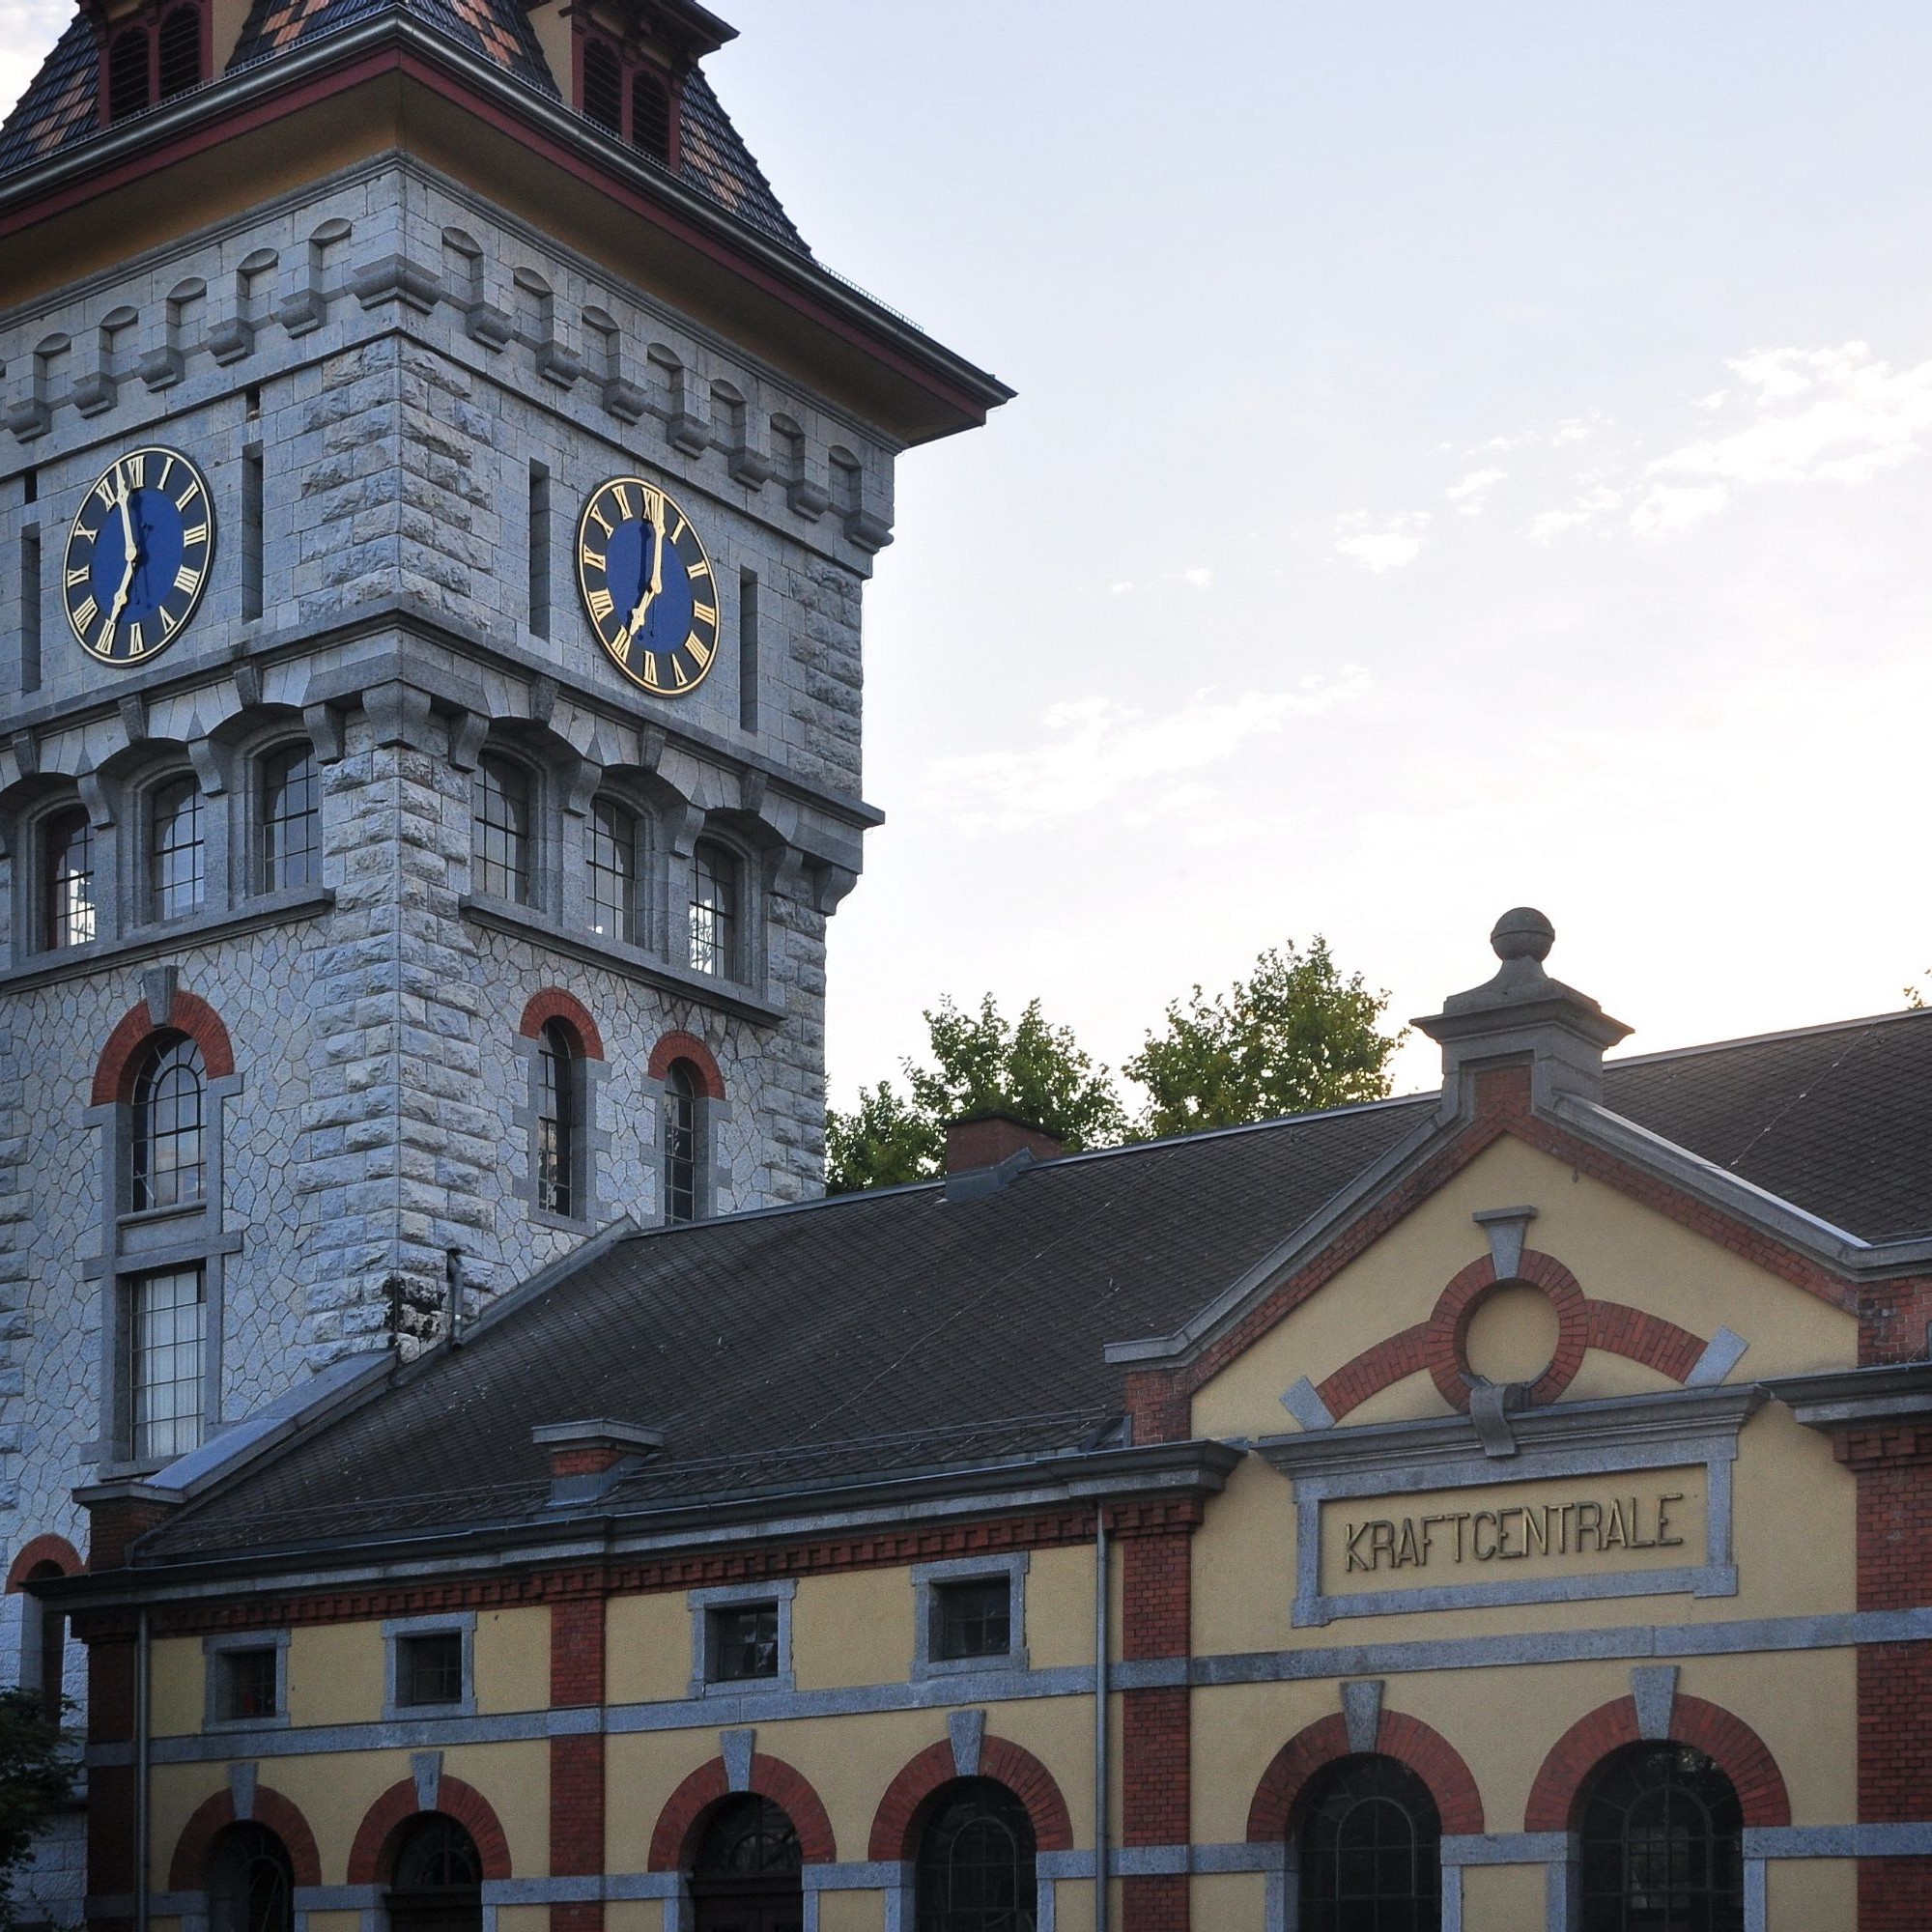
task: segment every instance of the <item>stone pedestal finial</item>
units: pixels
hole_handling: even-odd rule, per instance
[[[1490,937],[1501,966],[1486,983],[1447,999],[1441,1013],[1416,1019],[1412,1024],[1443,1047],[1445,1117],[1473,1111],[1472,1076],[1491,1067],[1522,1065],[1530,1069],[1532,1101],[1543,1106],[1567,1094],[1594,1100],[1601,1098],[1603,1054],[1633,1030],[1605,1013],[1596,1000],[1548,976],[1543,964],[1554,943],[1554,927],[1535,907],[1517,907],[1501,915]]]

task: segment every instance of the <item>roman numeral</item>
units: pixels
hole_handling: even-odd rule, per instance
[[[712,647],[706,643],[694,632],[686,640],[686,648],[696,662],[697,668],[701,671],[707,668],[712,654]]]
[[[145,488],[146,459],[145,454],[137,454],[123,461],[127,476],[123,488],[129,491]]]
[[[689,526],[680,513],[677,517],[675,528],[670,532],[670,540],[674,545],[681,541]]]
[[[582,553],[582,562],[584,568],[604,572],[608,572],[608,558],[606,554],[592,551],[585,547]]]
[[[179,627],[180,619],[164,605],[158,612],[163,641],[169,640]]]
[[[695,622],[716,627],[718,613],[715,608],[707,605],[695,603],[693,613]]]
[[[174,458],[170,455],[164,457],[163,467],[156,480],[156,488],[165,491],[168,478],[174,467]]]
[[[609,589],[600,587],[591,591],[587,599],[588,608],[594,621],[601,622],[611,614],[614,607],[612,596]]]
[[[99,608],[95,598],[90,594],[72,612],[73,621],[79,631],[84,634],[92,625],[99,614]]]
[[[209,526],[205,523],[184,529],[183,539],[184,545],[190,546],[206,542],[209,534]]]
[[[596,523],[607,540],[613,534],[614,526],[593,503],[590,510],[590,520]]]
[[[711,575],[709,563],[701,558],[698,562],[688,567],[687,576],[694,581],[701,578],[707,578]]]
[[[620,520],[630,521],[634,515],[626,488],[622,485],[613,485],[611,494],[617,505]]]
[[[191,594],[196,591],[201,582],[203,573],[199,568],[184,563],[178,571],[173,586],[179,591]]]
[[[91,567],[83,565],[75,568],[70,569],[64,574],[66,586],[72,587],[88,582],[91,574]]]
[[[644,520],[650,524],[654,529],[662,530],[665,513],[665,501],[661,492],[646,488],[642,492],[642,513]]]
[[[117,506],[119,499],[120,474],[118,466],[99,480],[93,494],[99,497],[104,507],[111,510]]]
[[[128,656],[137,657],[143,654],[145,648],[140,622],[130,624],[130,640]]]
[[[199,492],[199,483],[191,478],[183,492],[175,500],[178,510],[185,513]]]

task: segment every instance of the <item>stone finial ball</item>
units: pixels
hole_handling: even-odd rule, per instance
[[[1541,963],[1548,955],[1554,942],[1554,927],[1542,912],[1532,907],[1518,907],[1504,913],[1496,923],[1491,935],[1491,943],[1496,955],[1504,961],[1529,957]]]

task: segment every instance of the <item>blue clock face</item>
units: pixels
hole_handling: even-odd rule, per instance
[[[130,667],[162,651],[189,621],[206,586],[213,556],[215,525],[206,480],[193,463],[177,451],[154,445],[125,454],[94,483],[73,524],[65,556],[64,597],[71,626],[82,649],[105,664]]]
[[[586,616],[601,642],[625,675],[658,696],[676,696],[695,689],[715,662],[719,631],[718,596],[709,559],[698,536],[677,503],[645,478],[624,477],[608,480],[589,497],[579,524],[578,575]]]

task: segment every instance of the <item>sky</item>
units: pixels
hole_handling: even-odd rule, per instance
[[[1932,11],[1919,6],[1423,4],[1036,4],[998,10],[849,0],[720,0],[742,36],[707,63],[722,99],[817,255],[1019,391],[985,428],[908,454],[899,465],[896,533],[867,594],[867,796],[888,813],[831,931],[828,1068],[838,1105],[923,1044],[923,1007],[993,993],[1012,1011],[1032,997],[1115,1066],[1189,985],[1225,986],[1266,948],[1320,933],[1407,1019],[1494,970],[1485,936],[1505,907],[1538,904],[1558,929],[1549,968],[1634,1027],[1637,1051],[1889,1010],[1932,964],[1923,804],[1932,701]],[[11,98],[70,10],[48,0],[0,0],[0,97]],[[1436,1049],[1412,1036],[1395,1064],[1399,1091],[1435,1084]]]

